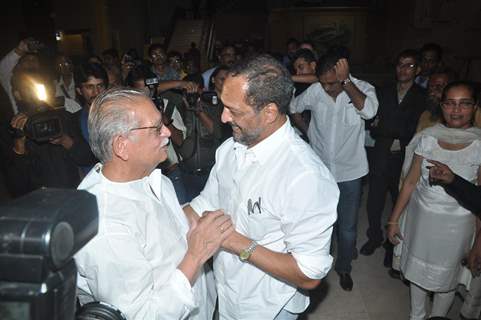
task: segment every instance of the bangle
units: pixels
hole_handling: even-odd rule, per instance
[[[399,225],[399,222],[388,221],[387,224],[388,225]]]

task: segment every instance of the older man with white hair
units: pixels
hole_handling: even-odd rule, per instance
[[[96,195],[99,208],[99,231],[97,236],[76,255],[79,296],[81,304],[96,299],[116,306],[130,319],[211,319],[216,296],[210,288],[209,274],[205,274],[203,265],[218,249],[223,240],[233,231],[230,219],[220,212],[215,212],[189,224],[176,198],[172,183],[155,167],[166,158],[170,132],[163,123],[161,114],[150,100],[139,91],[117,88],[101,93],[92,104],[88,120],[90,145],[94,153],[101,162],[95,166],[85,178],[79,187]]]

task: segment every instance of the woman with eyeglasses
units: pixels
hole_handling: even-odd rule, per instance
[[[446,192],[444,188],[428,177],[431,164],[426,160],[434,160],[447,164],[456,174],[469,181],[481,182],[481,129],[473,127],[473,118],[478,107],[475,87],[471,83],[459,81],[447,85],[442,93],[441,104],[443,122],[424,130],[415,136],[406,149],[406,158],[403,171],[407,172],[398,198],[388,223],[388,238],[395,246],[395,256],[400,256],[400,269],[405,279],[410,280],[411,306],[410,320],[420,320],[426,317],[426,302],[429,292],[435,293],[430,317],[445,317],[453,301],[462,269],[461,261],[468,254],[475,234],[481,225],[480,221]]]

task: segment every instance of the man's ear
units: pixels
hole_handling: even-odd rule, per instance
[[[280,114],[277,105],[274,103],[268,103],[263,109],[266,119],[268,124],[275,122]]]
[[[112,156],[120,159],[126,162],[129,158],[128,148],[128,144],[131,142],[128,138],[124,136],[119,135],[115,137],[114,138],[112,144]]]
[[[81,92],[80,88],[76,87],[75,89],[77,94],[80,96],[82,96],[82,92]]]

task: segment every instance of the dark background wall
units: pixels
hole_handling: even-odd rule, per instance
[[[402,1],[372,0],[351,1],[347,0],[242,0],[190,0],[167,1],[145,0],[85,0],[81,2],[66,0],[23,0],[8,2],[0,12],[0,25],[1,31],[0,52],[1,57],[14,48],[23,35],[30,34],[55,47],[55,32],[60,30],[66,33],[81,33],[84,38],[85,53],[99,53],[106,48],[115,47],[121,52],[134,47],[141,53],[151,41],[169,40],[177,18],[209,18],[215,21],[216,39],[235,41],[255,38],[263,41],[266,50],[282,51],[286,39],[292,35],[302,38],[306,26],[318,23],[322,25],[325,19],[321,14],[316,18],[315,13],[335,8],[342,10],[353,10],[357,8],[365,13],[361,31],[357,30],[358,44],[362,46],[360,53],[354,52],[356,65],[362,72],[391,73],[393,57],[401,50],[407,48],[418,48],[425,42],[437,42],[444,48],[446,63],[460,71],[461,76],[475,80],[481,80],[481,42],[478,37],[481,32],[481,0],[406,0]],[[308,12],[309,18],[291,18],[280,21],[284,29],[272,28],[270,17],[276,10],[287,12]],[[5,112],[2,106],[0,116]],[[0,102],[5,100],[0,95]]]

